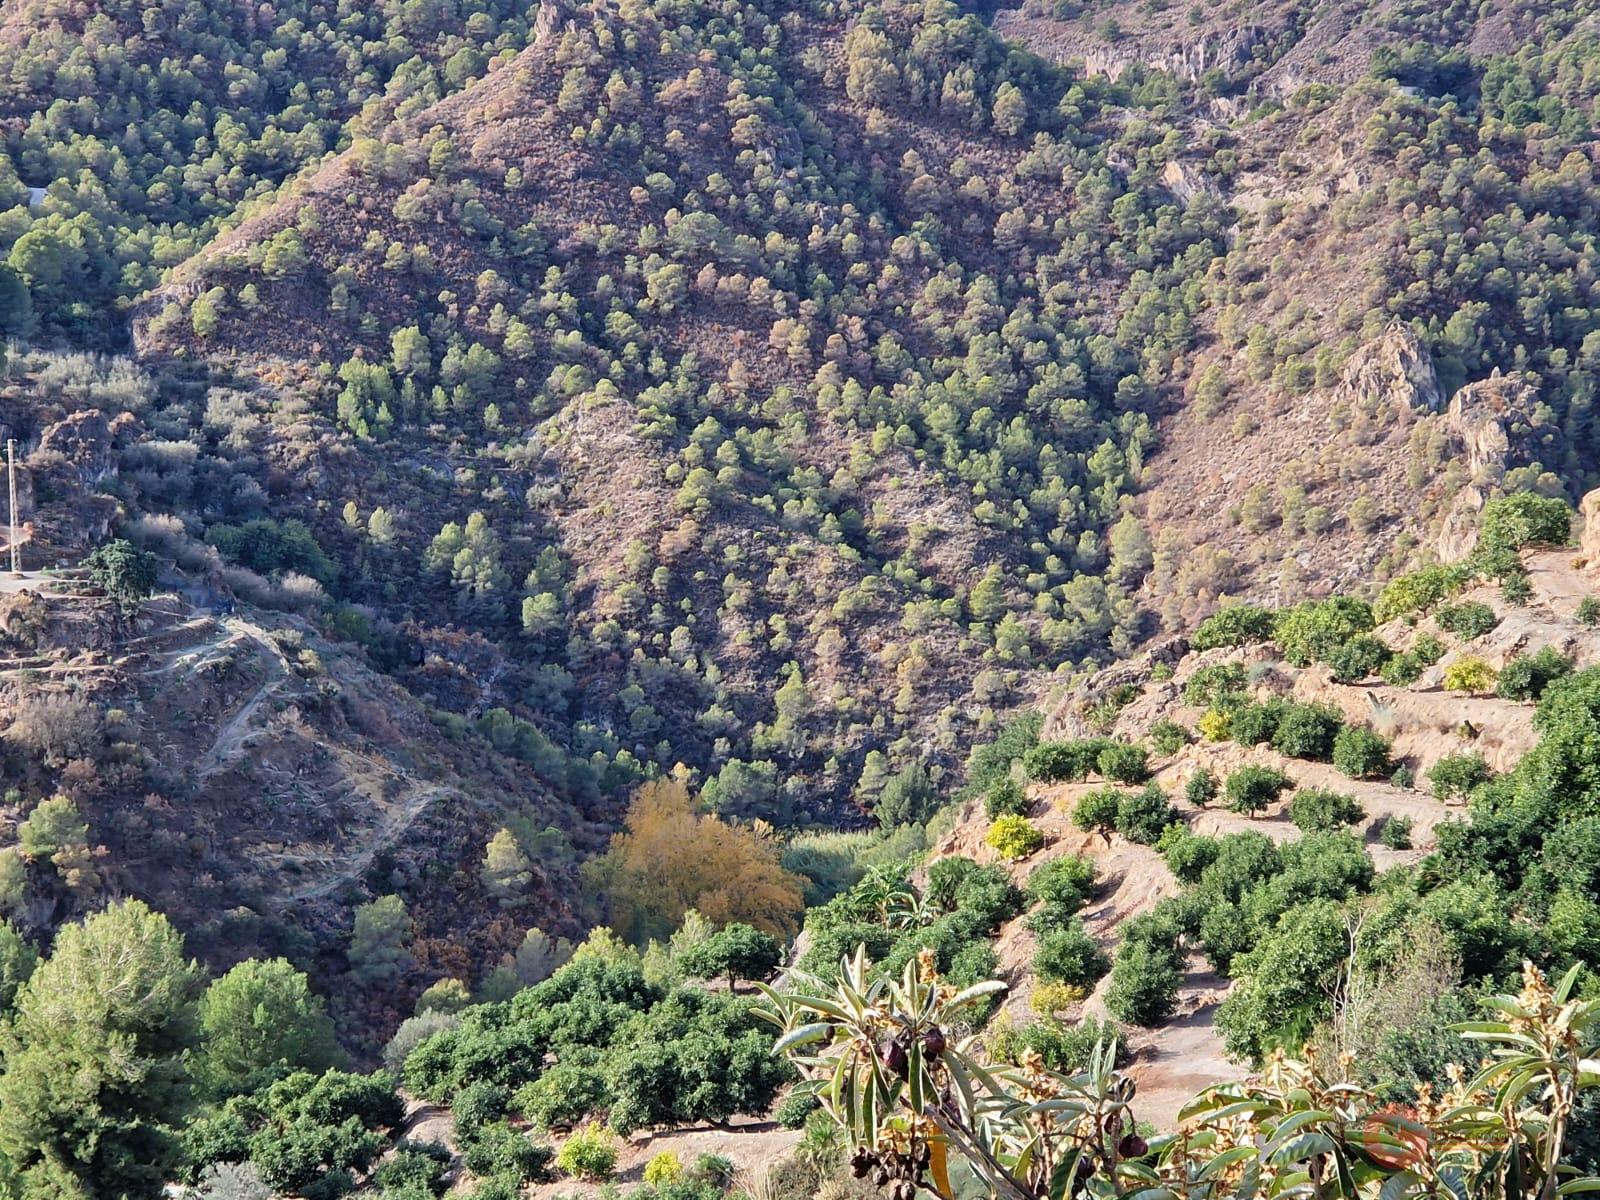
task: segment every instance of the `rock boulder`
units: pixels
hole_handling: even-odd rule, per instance
[[[1409,327],[1395,323],[1379,338],[1358,350],[1348,361],[1333,394],[1334,402],[1345,402],[1367,410],[1384,407],[1434,413],[1443,408],[1443,396],[1431,356],[1418,337]]]

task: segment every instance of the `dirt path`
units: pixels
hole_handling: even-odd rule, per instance
[[[1424,791],[1398,788],[1384,781],[1350,780],[1331,765],[1287,758],[1264,746],[1247,748],[1228,742],[1190,744],[1175,757],[1155,762],[1155,777],[1196,834],[1215,836],[1250,830],[1282,843],[1301,836],[1285,811],[1292,790],[1262,814],[1247,816],[1216,807],[1199,810],[1182,800],[1183,785],[1193,772],[1205,766],[1222,777],[1248,762],[1284,769],[1298,785],[1321,787],[1355,796],[1367,815],[1355,826],[1379,870],[1421,858],[1438,822],[1459,814]],[[1101,889],[1081,915],[1086,929],[1109,951],[1114,950],[1119,926],[1182,889],[1154,848],[1076,829],[1070,815],[1080,795],[1106,785],[1096,782],[1035,786],[1032,822],[1047,837],[1046,847],[1026,859],[1003,865],[1019,885],[1043,862],[1071,853],[1094,861]],[[1140,1119],[1169,1125],[1180,1108],[1206,1086],[1242,1076],[1246,1068],[1228,1058],[1213,1024],[1215,1009],[1229,988],[1229,981],[1208,971],[1202,959],[1194,958],[1180,990],[1174,1018],[1155,1029],[1125,1029],[1132,1060],[1127,1071],[1139,1086],[1133,1108]],[[1012,1020],[1023,1024],[1035,1019],[1030,1005],[1034,982],[1031,969],[1038,942],[1023,916],[1004,925],[994,944],[1002,975],[1012,985],[1002,1007]],[[982,840],[989,824],[975,801],[933,853],[935,857],[958,854],[991,863],[997,858]],[[1383,819],[1397,814],[1414,820],[1415,849],[1395,852],[1377,843],[1375,834]],[[1107,976],[1069,1019],[1087,1016],[1106,1018]]]
[[[1545,604],[1558,615],[1573,615],[1581,601],[1597,594],[1595,574],[1575,565],[1574,553],[1571,549],[1538,550],[1525,556],[1525,564],[1536,601]]]
[[[400,803],[390,806],[378,827],[362,838],[359,848],[343,854],[330,853],[324,856],[301,856],[284,853],[269,856],[280,867],[297,866],[303,870],[312,867],[338,867],[332,873],[312,882],[284,889],[278,897],[283,903],[296,904],[325,897],[364,874],[378,856],[396,844],[419,818],[442,798],[463,795],[452,787],[415,785]]]
[[[1179,1111],[1206,1087],[1241,1077],[1245,1068],[1228,1059],[1214,1025],[1215,1009],[1228,990],[1229,980],[1206,970],[1199,960],[1193,960],[1180,987],[1174,1016],[1156,1030],[1128,1029],[1128,1045],[1135,1058],[1128,1072],[1138,1086],[1132,1106],[1136,1117],[1164,1130],[1174,1127]]]
[[[224,622],[225,628],[239,640],[255,641],[265,652],[264,657],[267,675],[252,695],[217,732],[214,742],[201,760],[196,773],[196,779],[203,779],[227,767],[246,750],[249,737],[256,732],[254,725],[257,712],[276,695],[289,673],[288,665],[280,649],[262,628],[236,617],[231,617]]]

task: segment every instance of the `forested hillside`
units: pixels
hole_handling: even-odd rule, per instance
[[[529,704],[547,720],[604,716],[637,756],[724,772],[732,809],[786,819],[796,799],[852,795],[869,751],[890,752],[894,767],[955,762],[981,711],[1037,694],[1037,671],[1091,659],[1139,632],[1124,591],[1148,566],[1148,536],[1121,508],[1151,443],[1152,378],[1186,341],[1197,280],[1219,247],[1217,215],[1184,210],[1152,177],[1128,187],[1107,164],[1120,154],[1146,160],[1152,138],[1116,134],[1129,97],[1011,54],[955,8],[885,12],[882,30],[745,9],[690,6],[669,11],[587,8],[476,87],[357,146],[178,271],[136,318],[143,350],[278,359],[289,344],[328,364],[336,442],[353,461],[302,498],[317,534],[348,539],[383,508],[396,558],[440,583],[435,619],[468,619],[511,651]],[[349,598],[381,600],[379,579]]]

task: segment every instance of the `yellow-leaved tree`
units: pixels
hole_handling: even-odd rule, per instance
[[[804,903],[801,879],[781,867],[776,846],[754,829],[730,824],[697,809],[683,781],[670,779],[644,783],[631,801],[623,830],[615,834],[606,853],[589,865],[589,881],[606,903],[611,926],[637,945],[650,937],[668,937],[691,908],[717,926],[741,921],[783,939],[795,934]]]

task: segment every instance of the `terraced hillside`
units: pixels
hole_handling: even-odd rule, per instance
[[[1489,774],[1510,771],[1537,744],[1533,702],[1447,689],[1442,681],[1458,661],[1479,660],[1503,674],[1508,664],[1549,649],[1578,670],[1600,665],[1600,631],[1579,617],[1579,606],[1600,592],[1600,565],[1558,548],[1524,555],[1531,595],[1519,604],[1507,604],[1494,586],[1483,585],[1461,594],[1454,604],[1484,606],[1493,613],[1493,628],[1469,638],[1440,627],[1437,619],[1396,620],[1378,627],[1375,635],[1402,652],[1423,637],[1442,642],[1443,654],[1413,682],[1398,687],[1372,678],[1353,683],[1336,683],[1326,665],[1293,668],[1270,646],[1187,652],[1172,662],[1169,651],[1089,681],[1078,695],[1051,713],[1042,732],[1045,741],[1103,736],[1150,746],[1152,728],[1167,721],[1192,730],[1202,725],[1206,707],[1185,702],[1185,692],[1198,674],[1234,663],[1245,669],[1251,700],[1325,705],[1352,725],[1371,728],[1387,741],[1391,764],[1404,774],[1354,778],[1331,763],[1287,755],[1269,744],[1247,745],[1200,736],[1171,753],[1152,753],[1150,780],[1172,798],[1174,816],[1194,835],[1257,834],[1283,844],[1304,836],[1290,818],[1295,795],[1312,789],[1352,797],[1361,811],[1349,828],[1360,838],[1377,871],[1418,865],[1437,849],[1440,825],[1466,820],[1467,789],[1452,789],[1432,778],[1436,766],[1477,755]],[[1098,884],[1081,918],[1091,936],[1114,954],[1126,925],[1185,889],[1159,849],[1114,831],[1088,831],[1073,822],[1082,798],[1105,791],[1107,780],[1081,782],[1033,783],[1027,788],[1027,814],[1045,839],[1039,850],[1009,861],[985,843],[990,824],[981,798],[970,801],[933,851],[932,861],[954,854],[1003,865],[1020,886],[1042,865],[1070,855],[1092,862]],[[1139,1083],[1138,1112],[1159,1127],[1170,1125],[1179,1107],[1206,1085],[1240,1076],[1247,1066],[1229,1055],[1212,1019],[1233,985],[1197,951],[1190,953],[1171,1015],[1148,1028],[1129,1027],[1130,1072]],[[1031,1006],[1040,936],[1022,915],[1000,929],[995,943],[1001,975],[1011,983],[1003,1011],[1021,1025],[1040,1019]],[[1278,798],[1252,814],[1229,811],[1225,795],[1202,808],[1184,798],[1188,782],[1203,771],[1225,781],[1246,765],[1281,771],[1289,780]],[[1067,1022],[1106,1018],[1107,975],[1080,1004],[1056,1013]],[[1109,724],[1085,716],[1112,689],[1122,705]],[[1380,836],[1395,819],[1409,823],[1409,845],[1396,849]]]
[[[43,796],[64,796],[81,816],[86,857],[38,852],[6,907],[43,929],[114,894],[135,894],[162,908],[189,931],[190,947],[223,966],[252,955],[287,953],[313,964],[329,983],[345,973],[344,950],[356,906],[375,894],[404,893],[414,927],[411,968],[384,993],[349,996],[364,1021],[387,1022],[386,1008],[442,971],[483,971],[517,949],[528,926],[573,929],[574,853],[598,837],[575,811],[522,766],[496,753],[475,734],[450,734],[398,684],[373,670],[360,652],[329,642],[304,620],[242,608],[221,617],[171,594],[147,603],[132,620],[118,621],[104,600],[70,583],[35,582],[0,599],[7,658],[0,660],[0,703],[11,792],[2,819],[13,832]],[[510,823],[531,839],[554,826],[526,894],[510,909],[488,898],[479,871],[490,837]]]

